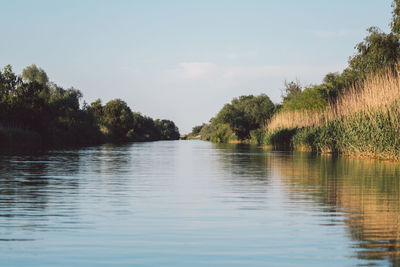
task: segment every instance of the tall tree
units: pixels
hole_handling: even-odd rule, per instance
[[[32,64],[32,65],[25,68],[22,72],[22,77],[25,83],[31,83],[36,82],[36,83],[44,85],[45,84],[48,82],[48,77],[46,73],[43,69],[39,68],[34,64]]]
[[[299,81],[298,80],[289,82],[288,83],[285,79],[284,84],[284,89],[282,90],[282,94],[283,102],[288,101],[293,98],[295,97],[302,92],[302,89]]]
[[[110,136],[115,140],[122,141],[126,140],[128,131],[133,128],[133,115],[131,110],[127,104],[123,100],[119,99],[114,99],[107,102],[103,109],[104,114],[103,117],[103,121],[109,131]]]
[[[392,20],[390,25],[391,27],[392,33],[396,34],[400,34],[400,0],[394,0],[392,4],[393,11],[392,12]]]
[[[399,35],[391,33],[387,34],[383,32],[377,27],[372,27],[368,29],[369,35],[363,39],[365,40],[356,45],[357,52],[349,61],[349,67],[351,71],[355,72],[357,80],[361,81],[371,74],[390,68],[394,69],[398,62],[399,58],[399,49],[400,45],[399,40]]]

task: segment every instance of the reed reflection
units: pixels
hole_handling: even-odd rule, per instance
[[[216,152],[216,157],[214,161],[216,165],[216,169],[222,172],[217,178],[224,181],[223,188],[224,191],[228,191],[227,197],[232,201],[238,200],[238,209],[265,209],[268,196],[268,193],[271,189],[270,185],[271,181],[271,176],[270,159],[267,152],[255,146],[236,144],[215,144]]]
[[[361,259],[372,260],[390,260],[394,266],[398,266],[400,262],[400,203],[399,199],[400,187],[400,166],[396,163],[345,158],[336,158],[329,156],[316,156],[310,153],[300,153],[294,152],[292,156],[272,158],[275,173],[282,177],[282,181],[287,190],[289,197],[292,201],[312,200],[328,216],[342,216],[344,224],[348,227],[349,235],[356,243],[356,256]]]

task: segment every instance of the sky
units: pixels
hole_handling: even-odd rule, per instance
[[[366,29],[371,26],[377,26],[387,33],[390,28],[391,0],[208,0],[141,0],[116,0],[112,1],[90,0],[47,1],[43,0],[0,0],[0,67],[11,64],[15,72],[20,73],[24,67],[34,64],[44,69],[52,81],[66,88],[73,87],[82,91],[85,101],[89,103],[99,98],[105,103],[114,98],[124,99],[133,110],[154,118],[171,119],[176,123],[182,133],[189,133],[192,127],[207,121],[236,96],[266,93],[275,104],[281,101],[281,91],[284,82],[298,79],[303,86],[320,83],[327,73],[341,71],[346,67],[349,56],[355,54],[354,46],[366,36]]]

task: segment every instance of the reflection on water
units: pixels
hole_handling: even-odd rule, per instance
[[[343,158],[333,158],[329,156],[317,156],[307,153],[296,153],[288,157],[273,157],[274,170],[282,177],[283,183],[289,188],[288,193],[291,200],[298,201],[311,199],[318,207],[322,207],[334,215],[345,217],[344,221],[351,239],[355,241],[356,255],[359,259],[375,260],[389,260],[396,267],[400,262],[400,201],[399,196],[400,190],[400,165],[396,163]]]
[[[286,266],[399,265],[400,256],[399,225],[400,216],[399,189],[400,165],[395,163],[320,156],[309,153],[267,151],[253,146],[237,145],[220,145],[197,141],[176,141],[93,147],[75,150],[53,151],[36,154],[0,155],[0,266],[116,265],[165,266]]]

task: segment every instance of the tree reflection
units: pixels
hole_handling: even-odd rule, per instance
[[[397,163],[344,158],[337,158],[329,156],[316,156],[310,153],[299,153],[295,152],[289,157],[273,157],[274,172],[282,177],[282,181],[288,189],[289,197],[294,201],[299,200],[310,199],[331,216],[344,216],[344,222],[348,227],[351,238],[358,242],[357,257],[368,260],[390,260],[396,267],[400,262],[400,203],[399,199],[400,187],[400,167]],[[328,207],[327,210],[321,207]]]
[[[38,231],[46,230],[47,223],[51,217],[55,217],[72,216],[75,209],[73,200],[77,191],[79,184],[75,175],[79,170],[79,154],[75,151],[66,151],[62,152],[52,152],[41,154],[26,154],[17,156],[4,154],[0,155],[0,170],[2,174],[0,181],[0,230],[5,234],[11,235],[15,229]]]

